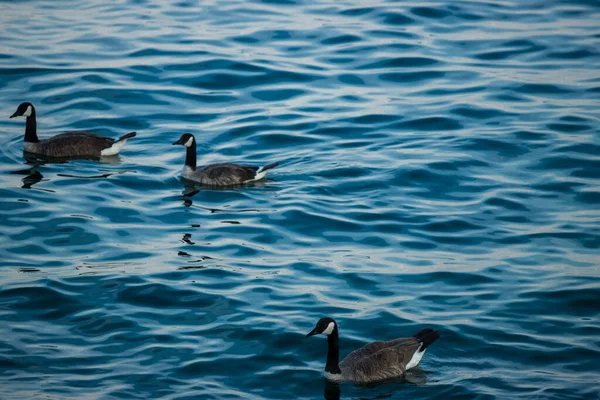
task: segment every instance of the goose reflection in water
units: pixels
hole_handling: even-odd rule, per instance
[[[339,400],[340,398],[341,393],[340,389],[339,384],[331,382],[331,381],[325,379],[324,399],[328,400]]]
[[[54,157],[44,156],[24,151],[23,156],[27,163],[33,166],[26,169],[10,172],[14,174],[28,175],[23,180],[24,185],[21,188],[29,188],[42,180],[43,176],[38,170],[38,168],[48,164],[65,164],[72,160],[80,160],[84,159],[96,161],[108,165],[120,165],[121,161],[118,155],[110,157],[101,157],[97,158],[91,157]],[[91,179],[107,178],[113,175],[121,174],[129,172],[125,170],[119,171],[105,171],[92,175],[75,175],[71,174],[57,173],[57,176],[70,178]],[[53,192],[55,191],[45,189],[39,189]]]
[[[41,181],[43,179],[43,175],[37,170],[37,165],[32,167],[21,170],[15,171],[10,172],[10,174],[21,175],[26,175],[22,180],[23,184],[21,187],[25,189],[30,189],[34,185]]]
[[[374,387],[380,384],[391,383],[396,383],[403,384],[407,383],[422,386],[427,383],[425,372],[418,366],[408,370],[402,378],[384,381],[376,384],[360,385],[358,386],[368,388]],[[327,400],[341,400],[341,393],[340,384],[324,379],[325,386],[324,391],[324,398]],[[392,397],[393,393],[386,394],[380,393],[371,398],[372,400]],[[361,396],[360,399],[368,399],[370,398]]]
[[[26,162],[24,163],[29,166],[27,168],[10,172],[10,174],[19,175],[26,175],[22,180],[23,184],[21,187],[27,189],[31,189],[33,185],[37,184],[39,182],[43,179],[43,175],[38,171],[38,167],[45,163],[38,161],[36,157],[30,153],[23,152],[23,156]]]

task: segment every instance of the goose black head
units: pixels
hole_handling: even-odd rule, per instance
[[[195,139],[193,135],[189,133],[185,133],[181,135],[181,136],[177,141],[172,144],[175,145],[182,145],[189,148],[190,147],[195,144]]]
[[[16,111],[9,117],[12,118],[22,116],[28,117],[32,115],[33,114],[35,109],[34,108],[33,104],[32,104],[28,102],[22,102],[18,107]]]
[[[308,337],[320,334],[330,335],[335,329],[337,324],[333,319],[328,317],[324,317],[319,320],[316,325],[314,329],[305,336]]]

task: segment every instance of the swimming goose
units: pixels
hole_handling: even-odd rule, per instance
[[[182,145],[186,147],[186,155],[185,162],[182,174],[183,178],[205,185],[214,186],[229,186],[242,184],[261,180],[266,176],[269,170],[274,168],[280,164],[276,162],[262,167],[246,166],[228,163],[222,163],[212,164],[199,169],[196,168],[196,142],[194,136],[189,133],[185,133],[172,145]]]
[[[88,132],[70,132],[57,135],[47,139],[39,140],[37,136],[36,127],[36,112],[34,106],[28,102],[24,102],[18,106],[17,110],[10,118],[22,116],[26,116],[26,125],[24,141],[24,151],[50,157],[96,157],[117,155],[125,145],[128,139],[136,136],[136,132],[127,133],[116,140]]]
[[[359,349],[352,352],[338,364],[339,356],[339,344],[338,327],[336,321],[328,317],[320,319],[313,330],[305,336],[308,337],[319,334],[328,335],[328,346],[327,361],[325,369],[325,377],[334,382],[347,381],[361,384],[375,382],[402,376],[406,371],[418,365],[427,348],[440,337],[440,333],[430,328],[425,328],[409,338],[400,338],[389,341],[379,341],[370,343]]]

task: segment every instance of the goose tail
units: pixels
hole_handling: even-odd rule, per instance
[[[118,139],[109,147],[101,151],[100,156],[113,156],[118,154],[122,150],[126,143],[128,139],[136,136],[136,132],[129,132]]]
[[[122,137],[118,138],[116,142],[125,141],[128,139],[135,137],[138,134],[135,132],[130,132],[126,134],[121,136]]]
[[[256,175],[255,176],[252,180],[253,181],[261,180],[262,179],[267,175],[268,171],[278,166],[280,164],[277,162],[275,162],[261,167],[256,171]]]
[[[433,343],[440,337],[440,333],[430,328],[426,328],[416,333],[413,337],[418,340],[421,344],[418,351],[423,352]]]

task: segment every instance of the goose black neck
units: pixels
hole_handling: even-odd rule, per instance
[[[342,374],[338,364],[339,362],[339,338],[337,324],[332,332],[332,333],[328,335],[328,346],[327,361],[325,371],[332,374]]]
[[[196,151],[196,145],[195,141],[194,141],[191,146],[187,147],[186,149],[186,153],[185,166],[189,167],[193,170],[197,169],[196,168],[196,157],[197,159]]]
[[[32,106],[31,115],[26,118],[26,123],[25,136],[24,141],[26,142],[35,143],[39,142],[39,140],[37,136],[36,127],[36,116],[35,111]]]

